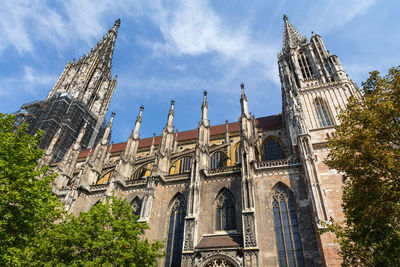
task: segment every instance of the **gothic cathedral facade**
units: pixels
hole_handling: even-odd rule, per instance
[[[132,132],[126,142],[110,145],[109,141],[114,115],[110,119],[99,142],[90,149],[82,149],[82,142],[88,124],[83,125],[74,143],[68,150],[62,160],[51,165],[58,175],[54,185],[54,191],[63,201],[67,210],[77,216],[111,194],[124,198],[131,203],[133,211],[140,221],[147,222],[150,228],[145,235],[149,240],[166,240],[166,257],[160,260],[159,266],[199,266],[203,267],[230,266],[341,266],[341,261],[333,236],[318,232],[330,218],[341,219],[343,215],[341,210],[342,176],[334,170],[328,168],[323,162],[328,153],[327,138],[335,134],[335,126],[339,123],[337,116],[341,109],[345,109],[348,97],[361,97],[361,92],[344,71],[337,56],[329,53],[319,35],[313,33],[310,40],[302,36],[284,15],[284,38],[282,50],[277,56],[282,93],[282,114],[256,118],[251,114],[243,83],[240,100],[241,115],[239,121],[212,126],[208,118],[207,91],[203,96],[197,129],[180,132],[173,131],[174,101],[170,105],[165,126],[161,135],[141,139],[139,133],[144,108],[140,107]],[[73,78],[80,73],[69,70],[73,65],[68,64],[69,78],[60,79],[53,91],[64,90],[81,97],[90,108],[97,111],[104,118],[114,86],[112,81],[103,86],[97,86],[99,97],[92,98],[90,90],[80,94],[78,79]],[[94,78],[102,73],[96,69],[89,72]]]

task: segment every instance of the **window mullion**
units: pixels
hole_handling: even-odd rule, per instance
[[[297,260],[296,249],[295,245],[294,244],[294,240],[292,228],[292,224],[290,216],[290,212],[288,203],[288,199],[285,200],[286,206],[286,210],[288,218],[289,228],[291,240],[293,252],[294,259],[295,261],[295,265],[298,266]]]
[[[286,265],[289,267],[288,257],[287,250],[286,242],[285,238],[284,225],[284,220],[283,222],[281,207],[279,199],[277,201],[279,209],[280,218],[281,222],[281,226],[282,236],[284,248],[285,255]]]

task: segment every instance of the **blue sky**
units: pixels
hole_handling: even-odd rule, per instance
[[[328,50],[338,56],[345,70],[357,84],[366,79],[369,71],[376,69],[384,73],[392,66],[400,65],[400,1],[367,0],[289,1],[274,0],[268,1],[218,1],[133,1],[129,0],[97,1],[72,0],[68,1],[3,0],[0,12],[0,112],[9,113],[18,110],[21,104],[35,100],[43,99],[51,89],[68,62],[88,52],[113,24],[117,18],[122,18],[113,59],[113,76],[118,75],[118,83],[108,111],[116,112],[113,130],[113,141],[120,142],[126,140],[133,126],[140,104],[145,106],[141,131],[142,138],[152,136],[153,132],[160,134],[165,124],[171,98],[176,100],[174,125],[180,131],[196,128],[201,115],[200,110],[203,89],[208,91],[209,117],[212,125],[221,124],[227,120],[236,122],[240,114],[240,83],[244,82],[251,112],[258,117],[281,113],[281,97],[276,55],[281,50],[283,30],[282,14],[286,13],[294,26],[309,39],[312,31],[320,34]]]

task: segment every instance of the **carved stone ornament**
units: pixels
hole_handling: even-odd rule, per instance
[[[257,246],[254,233],[254,219],[253,214],[244,214],[243,217],[244,215],[245,234],[245,247],[255,247]]]
[[[225,259],[220,258],[216,258],[208,262],[204,267],[234,267],[235,265],[229,261]]]
[[[193,244],[194,220],[190,219],[191,220],[186,220],[185,230],[184,249],[186,251],[192,251],[193,249]]]
[[[243,258],[241,257],[235,257],[236,252],[232,251],[228,252],[218,250],[210,253],[203,258],[205,259],[200,259],[200,262],[198,261],[197,260],[195,266],[206,267],[239,267],[243,266],[242,262]]]

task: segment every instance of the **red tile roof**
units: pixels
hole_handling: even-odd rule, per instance
[[[258,118],[255,119],[255,123],[257,128],[265,127],[269,127],[280,126],[282,123],[282,119],[280,114],[276,115]],[[195,139],[197,138],[197,129],[187,130],[189,131],[178,132],[178,141],[183,141]],[[212,126],[210,129],[210,136],[216,135],[225,134],[225,124],[220,125]],[[125,149],[127,142],[123,142],[121,143],[113,144],[111,149],[111,153],[123,151]],[[240,122],[234,122],[232,123],[228,123],[228,132],[233,133],[231,132],[236,132],[240,131]],[[153,137],[148,138],[144,138],[139,141],[139,148],[150,147],[152,142]],[[79,158],[86,157],[89,153],[90,149],[87,149],[80,152]],[[154,142],[155,146],[156,145],[160,144],[161,140],[161,136],[156,136]]]
[[[243,239],[241,235],[230,235],[226,234],[224,235],[203,236],[202,238],[196,247],[197,249],[206,248],[212,248],[231,247],[241,247],[243,243]]]

